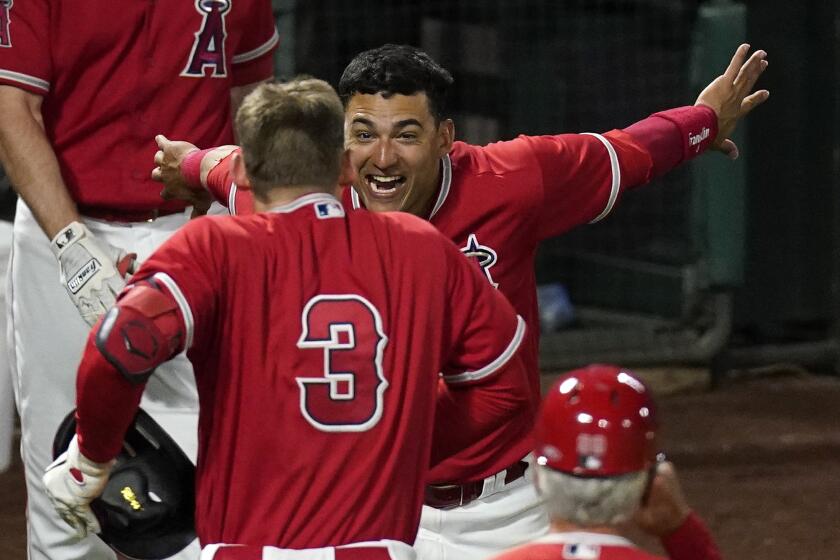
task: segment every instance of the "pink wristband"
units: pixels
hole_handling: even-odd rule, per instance
[[[207,149],[203,150],[195,150],[186,155],[180,164],[181,175],[188,184],[195,189],[199,189],[204,187],[200,178],[202,159],[213,149]]]

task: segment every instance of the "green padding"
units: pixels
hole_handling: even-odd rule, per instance
[[[694,240],[699,254],[705,255],[708,260],[709,280],[712,286],[736,286],[743,283],[745,246],[745,151],[743,127],[741,123],[733,138],[742,153],[737,161],[732,161],[720,154],[712,153],[701,157],[692,164],[694,182],[692,212]],[[698,92],[726,69],[737,46],[746,40],[746,7],[741,3],[722,0],[702,6],[698,12],[690,70],[692,84]]]

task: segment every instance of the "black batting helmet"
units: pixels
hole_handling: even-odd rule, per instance
[[[91,503],[91,508],[97,517],[102,529],[98,536],[117,552],[129,558],[139,560],[160,560],[177,554],[195,539],[194,522],[194,487],[195,467],[171,437],[141,408],[126,434],[121,451],[112,470],[103,494]],[[57,457],[66,450],[76,431],[75,410],[61,422],[53,443],[53,456]]]

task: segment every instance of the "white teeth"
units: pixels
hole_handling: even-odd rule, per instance
[[[372,178],[376,181],[381,183],[384,182],[392,182],[400,180],[400,176],[372,176]]]

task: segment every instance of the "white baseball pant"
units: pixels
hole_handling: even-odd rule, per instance
[[[420,560],[482,560],[499,554],[508,549],[531,541],[549,533],[549,520],[541,499],[532,483],[534,467],[528,467],[524,476],[507,484],[492,476],[485,479],[484,490],[479,498],[465,505],[449,509],[437,509],[424,505],[418,535],[414,545]]]
[[[10,466],[12,456],[14,425],[14,401],[8,351],[7,333],[5,313],[0,311],[0,474]],[[6,310],[6,272],[12,244],[12,223],[0,220],[0,310]]]
[[[200,560],[356,560],[365,559],[416,560],[416,555],[414,549],[406,543],[392,540],[382,540],[378,541],[363,542],[335,547],[314,548],[297,550],[280,548],[269,546],[243,546],[220,544],[214,544],[208,545],[203,549]]]
[[[24,203],[19,201],[14,226],[14,239],[9,274],[9,327],[12,338],[12,378],[21,421],[21,450],[27,485],[28,552],[30,560],[114,560],[115,554],[95,536],[77,542],[68,524],[58,517],[43,489],[42,476],[45,468],[52,460],[51,453],[53,438],[62,419],[74,408],[76,371],[89,330],[59,280],[59,268],[47,238]],[[175,440],[194,462],[196,455],[198,402],[191,366],[182,354],[161,367],[149,380],[141,405]],[[153,221],[124,224],[85,219],[85,223],[97,238],[137,254],[141,261],[189,219],[188,211],[159,218]],[[196,560],[201,552],[195,541],[190,547],[174,558]]]

